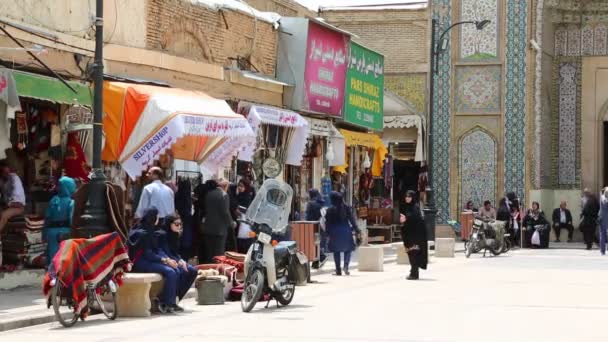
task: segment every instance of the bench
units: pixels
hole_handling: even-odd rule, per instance
[[[156,297],[162,288],[162,275],[155,273],[127,273],[122,277],[123,283],[119,288],[117,293],[118,315],[121,317],[149,317],[151,314],[151,299]]]

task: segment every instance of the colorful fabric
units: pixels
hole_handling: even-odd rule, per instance
[[[244,269],[244,263],[243,261],[239,261],[229,258],[225,256],[217,256],[213,258],[214,260],[215,261],[221,264],[225,264],[236,267],[239,272],[243,271]]]
[[[89,173],[87,170],[88,166],[86,158],[79,140],[77,132],[70,132],[68,135],[64,160],[64,168],[66,176],[85,182],[89,182]]]
[[[71,289],[72,297],[75,304],[75,312],[79,313],[85,308],[87,301],[86,284],[97,284],[111,276],[119,284],[123,273],[130,270],[131,266],[127,251],[118,234],[114,232],[108,234],[100,235],[90,239],[76,239],[66,240],[61,243],[60,248],[50,264],[43,282],[43,292],[46,297],[52,290],[51,281],[56,278],[64,287]]]

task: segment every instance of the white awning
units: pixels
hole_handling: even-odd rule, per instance
[[[289,110],[270,106],[260,105],[244,102],[240,102],[238,108],[238,113],[246,113],[248,122],[256,135],[261,124],[264,124],[277,126],[294,128],[295,131],[290,140],[286,142],[287,146],[287,151],[285,164],[297,166],[301,165],[302,158],[305,149],[307,137],[309,133],[309,125],[307,120],[297,113]],[[251,162],[257,146],[252,145],[248,146],[239,153],[239,160]]]
[[[396,143],[416,141],[416,148],[415,161],[424,161],[423,144],[423,126],[424,124],[422,118],[418,115],[400,115],[396,116],[384,116],[384,129],[382,139],[387,145],[390,143]]]

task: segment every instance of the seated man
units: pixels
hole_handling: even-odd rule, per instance
[[[478,215],[480,217],[483,219],[491,220],[495,220],[496,218],[496,211],[492,206],[490,201],[486,200],[483,207],[479,210]]]
[[[0,163],[0,234],[2,234],[4,228],[10,219],[23,214],[26,203],[24,190],[21,180],[18,175],[11,171],[6,161],[2,160]]]
[[[568,229],[568,242],[572,242],[574,229],[572,222],[572,217],[571,212],[567,209],[567,205],[565,201],[560,202],[560,207],[555,209],[552,216],[554,232],[555,232],[556,240],[555,242],[560,242],[561,229]]]

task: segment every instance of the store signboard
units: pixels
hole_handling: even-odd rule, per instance
[[[345,114],[343,119],[347,122],[374,130],[382,130],[383,126],[384,68],[384,56],[378,53],[351,41],[350,46],[350,52],[347,69],[346,78]]]
[[[343,117],[345,81],[348,55],[348,45],[350,38],[341,32],[334,31],[310,20],[308,27],[307,43],[304,78],[304,96],[302,100],[302,110],[325,114],[335,117]]]

